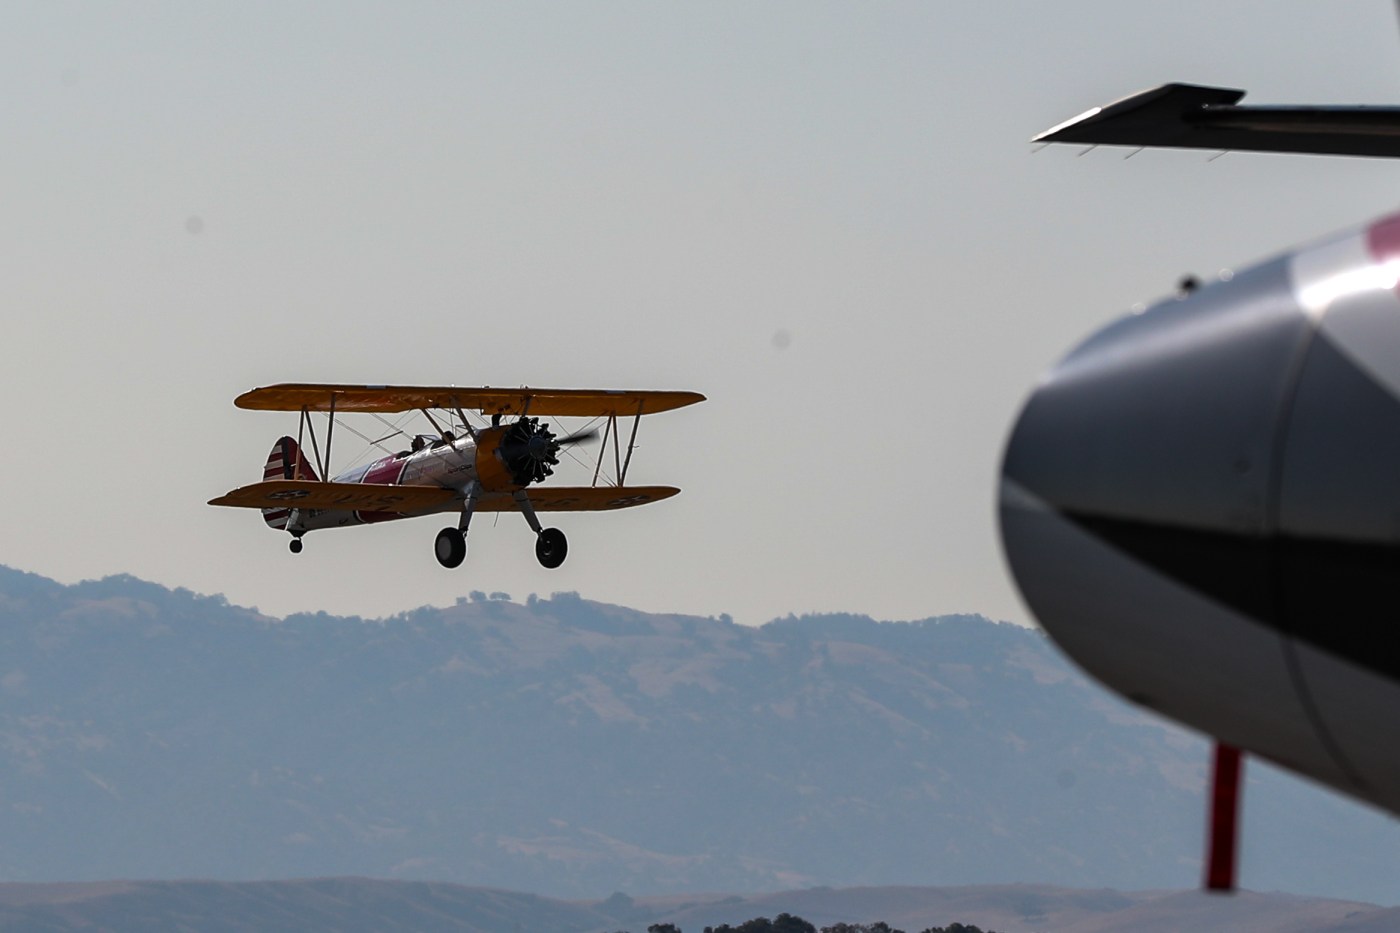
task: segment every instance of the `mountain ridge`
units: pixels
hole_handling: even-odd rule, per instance
[[[377,620],[304,613],[277,619],[224,600],[120,576],[70,585],[0,568],[0,877],[13,881],[198,876],[225,880],[350,875],[487,885],[567,897],[717,890],[756,891],[830,884],[1096,883],[1118,888],[1189,887],[1198,875],[1206,747],[1200,739],[1123,703],[1087,681],[1037,632],[968,615],[889,623],[849,614],[782,618],[753,629],[722,618],[646,613],[563,594],[517,602],[483,593]],[[1389,820],[1251,764],[1243,868],[1245,883],[1391,903],[1399,841]]]

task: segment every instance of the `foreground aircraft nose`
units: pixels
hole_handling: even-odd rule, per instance
[[[1004,553],[1025,600],[1051,637],[1091,674],[1140,704],[1400,813],[1400,755],[1391,738],[1400,699],[1400,643],[1394,632],[1400,601],[1400,296],[1400,220],[1399,216],[1271,261],[1119,321],[1092,337],[1054,368],[1026,403],[1006,448],[999,495]]]

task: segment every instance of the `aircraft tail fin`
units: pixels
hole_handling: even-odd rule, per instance
[[[294,439],[288,436],[284,436],[274,443],[264,467],[263,481],[270,480],[297,479],[316,481],[320,478]],[[290,518],[291,510],[286,508],[262,509],[264,520],[269,526],[279,530],[285,528]]]

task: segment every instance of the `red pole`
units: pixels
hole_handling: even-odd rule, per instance
[[[1207,890],[1218,892],[1233,892],[1235,888],[1238,818],[1242,769],[1242,754],[1239,748],[1217,741],[1214,752],[1211,806],[1208,834],[1207,865],[1205,883]]]

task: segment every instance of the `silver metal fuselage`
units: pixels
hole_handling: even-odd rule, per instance
[[[1087,340],[1056,366],[1027,402],[1007,444],[1001,481],[1000,514],[1005,555],[1025,600],[1050,635],[1091,674],[1140,704],[1400,814],[1400,747],[1394,742],[1400,707],[1400,431],[1400,218],[1393,217],[1290,253],[1118,321]]]
[[[334,477],[333,482],[436,486],[453,489],[465,494],[467,487],[477,479],[477,445],[471,437],[463,436],[450,443],[442,442],[419,450],[384,457],[371,463],[348,470]],[[296,511],[286,529],[295,533],[321,529],[373,523],[442,512],[458,511],[462,506],[459,499],[432,508],[406,513],[324,510]]]

